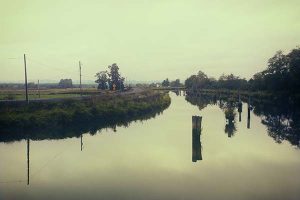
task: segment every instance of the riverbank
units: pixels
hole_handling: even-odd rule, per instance
[[[120,122],[126,122],[137,119],[142,118],[148,114],[151,114],[160,112],[169,106],[171,101],[168,93],[149,90],[136,94],[132,93],[126,95],[118,94],[114,94],[99,96],[90,96],[89,98],[77,99],[62,99],[61,101],[51,102],[32,102],[28,105],[20,104],[12,104],[0,103],[0,134],[16,133],[29,134],[33,132],[51,132],[66,129],[79,129],[80,131],[87,130],[88,124],[95,124],[94,128],[98,128],[97,124],[101,127]]]
[[[198,91],[187,90],[187,95],[194,96],[205,94],[216,95],[219,97],[224,97],[229,96],[233,98],[237,98],[240,96],[243,101],[248,101],[249,97],[253,101],[265,102],[272,103],[272,102],[277,104],[278,102],[287,101],[291,104],[299,104],[300,98],[300,94],[292,94],[292,95],[287,92],[283,91],[274,92],[258,91],[252,91],[242,90],[240,91],[236,90],[216,89],[202,89]]]

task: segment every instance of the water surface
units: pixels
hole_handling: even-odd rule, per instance
[[[102,129],[93,135],[87,133],[77,137],[53,140],[25,140],[0,143],[0,199],[171,199],[281,199],[298,199],[300,194],[300,154],[298,137],[290,136],[288,128],[276,129],[281,135],[277,137],[268,121],[263,123],[267,118],[266,112],[262,115],[262,111],[256,110],[250,112],[250,120],[248,120],[247,103],[243,103],[241,115],[241,121],[239,121],[238,110],[234,108],[236,115],[233,127],[228,125],[228,121],[225,117],[226,102],[214,99],[203,104],[199,103],[208,101],[200,97],[191,103],[185,100],[185,96],[178,96],[174,93],[170,93],[172,100],[170,107],[161,114],[149,120],[132,122],[128,127],[120,126],[113,128]],[[201,135],[193,137],[192,124],[192,116],[202,116],[202,126]]]

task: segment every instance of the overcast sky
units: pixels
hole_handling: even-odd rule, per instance
[[[200,70],[211,76],[218,77],[223,73],[233,73],[249,79],[254,73],[265,68],[268,59],[279,49],[287,52],[300,44],[300,0],[246,0],[222,0],[218,1],[210,0],[121,0],[21,0],[0,0],[0,81],[23,81],[23,54],[26,53],[28,60],[28,75],[30,81],[43,80],[58,80],[62,78],[71,78],[78,81],[78,60],[83,62],[83,80],[94,80],[94,74],[98,71],[105,70],[111,63],[117,63],[120,67],[122,75],[131,80],[161,80],[167,77],[171,79],[179,78],[183,80]]]

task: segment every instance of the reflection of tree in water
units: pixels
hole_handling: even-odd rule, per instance
[[[181,90],[172,90],[172,93],[173,91],[176,95],[177,96],[181,96]]]
[[[263,124],[267,126],[268,133],[277,143],[281,143],[283,140],[287,140],[293,145],[295,145],[300,148],[300,143],[299,145],[300,137],[300,114],[298,105],[290,105],[286,103],[288,101],[279,101],[266,103],[264,102],[254,102],[254,113],[261,117]]]
[[[197,106],[199,109],[200,110],[204,109],[207,105],[215,105],[217,102],[217,97],[216,95],[206,94],[201,94],[199,95],[186,95],[185,99],[190,103],[193,105]]]
[[[234,136],[234,134],[236,131],[235,123],[233,122],[228,122],[230,123],[226,123],[225,128],[225,133],[229,135],[227,136],[230,137]]]
[[[277,97],[279,98],[267,101],[262,99],[258,99],[252,98],[251,103],[254,109],[253,111],[255,115],[259,116],[262,120],[262,124],[267,126],[268,133],[276,142],[280,143],[284,140],[288,141],[293,145],[295,145],[300,148],[300,105],[296,103],[298,101],[291,101],[295,103],[292,103],[289,99]],[[222,96],[213,94],[201,94],[193,95],[189,94],[186,98],[187,101],[194,105],[198,106],[200,110],[204,108],[209,104],[216,104],[217,101],[219,106],[224,112],[227,123],[229,118],[235,117],[235,108],[238,108],[238,98],[236,95],[233,99],[232,96],[222,94]],[[236,131],[235,123],[228,122],[225,127],[225,133],[227,133],[229,137],[233,135]],[[243,100],[247,101],[248,97],[246,99],[244,96]]]
[[[233,136],[236,131],[235,122],[235,115],[236,117],[235,107],[237,106],[237,102],[233,98],[219,97],[215,94],[207,94],[203,93],[205,94],[200,94],[192,95],[190,94],[186,96],[186,100],[192,104],[198,106],[199,110],[205,109],[204,108],[208,105],[214,105],[218,104],[219,107],[224,111],[225,115],[226,122],[225,129],[225,133],[228,134],[228,138],[229,137]]]
[[[219,106],[224,112],[226,121],[225,129],[225,133],[228,134],[228,137],[232,137],[236,131],[235,122],[236,113],[235,110],[235,104],[236,104],[233,99],[229,99],[228,101],[220,103]]]

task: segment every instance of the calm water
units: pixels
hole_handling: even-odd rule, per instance
[[[0,199],[171,199],[267,199],[299,199],[300,193],[300,158],[299,141],[297,136],[291,136],[292,130],[283,124],[293,123],[288,120],[278,120],[282,123],[275,123],[271,115],[257,116],[256,113],[262,113],[262,108],[252,111],[248,122],[247,104],[244,102],[240,120],[236,109],[235,122],[229,126],[225,118],[226,102],[222,101],[190,100],[194,105],[186,101],[184,96],[180,96],[170,93],[172,100],[171,106],[160,115],[146,121],[139,121],[131,123],[128,127],[118,127],[114,130],[110,128],[101,130],[94,135],[84,134],[80,137],[76,137],[57,140],[24,140],[6,143],[0,142]],[[192,125],[192,115],[202,115],[202,129],[201,134],[193,138]]]

